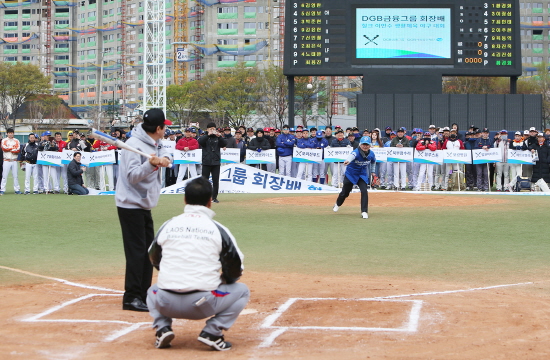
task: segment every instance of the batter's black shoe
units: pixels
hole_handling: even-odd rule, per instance
[[[219,200],[217,199],[213,199],[212,202],[215,203],[219,203]]]
[[[171,342],[175,337],[175,335],[171,328],[172,327],[166,326],[156,332],[156,336],[155,347],[160,349],[163,348],[167,348],[171,346]]]
[[[232,346],[232,344],[224,341],[224,336],[215,336],[207,332],[203,331],[199,334],[198,340],[201,342],[209,346],[218,351],[223,351],[230,350]]]
[[[131,301],[127,302],[123,302],[123,310],[137,311],[140,312],[147,312],[149,311],[146,304],[140,299],[136,298]]]

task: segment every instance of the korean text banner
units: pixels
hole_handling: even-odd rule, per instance
[[[391,148],[386,148],[387,150],[387,161],[390,162],[413,162],[413,152],[414,148],[408,147],[399,148],[395,147],[389,147]]]
[[[387,162],[387,149],[385,148],[370,147],[372,148],[370,150],[374,153],[376,160],[377,163],[383,163]]]
[[[472,152],[469,150],[443,150],[441,151],[444,155],[444,163],[472,164]]]
[[[89,153],[88,162],[88,167],[94,167],[113,164],[115,163],[115,151],[113,150],[107,150],[109,151],[105,151],[93,152]]]
[[[255,150],[246,150],[246,164],[272,164],[276,163],[275,149],[271,149],[269,150],[263,150],[259,152]],[[235,150],[240,150],[239,148]]]
[[[226,150],[221,149],[220,151],[221,157],[221,163],[240,163],[240,151],[242,151],[238,148],[226,148]]]
[[[163,148],[171,155],[173,155],[174,154],[176,142],[175,141],[167,140],[162,140],[162,142],[161,143]]]
[[[532,160],[533,158],[533,154],[528,150],[522,151],[524,150],[517,150],[507,149],[508,153],[508,163],[515,164],[529,164],[529,165],[533,164]]]
[[[322,154],[323,156],[323,149],[304,149],[295,147],[293,150],[293,162],[319,163],[323,162]]]
[[[328,148],[324,148],[324,162],[329,163],[340,162],[344,162],[348,156],[353,151],[353,147],[332,147]]]
[[[174,164],[201,164],[202,162],[202,149],[198,149],[194,150],[185,151],[175,150],[174,152]]]
[[[62,158],[61,163],[64,164],[68,164],[73,160],[74,152],[73,150],[63,149],[62,152]]]
[[[443,158],[443,154],[441,151],[437,151],[425,150],[419,151],[415,149],[414,152],[414,162],[416,163],[435,164],[442,164],[444,159]]]
[[[298,179],[287,176],[283,176],[241,164],[229,164],[221,167],[219,186],[219,193],[301,193],[329,193],[336,194],[340,192],[340,189],[329,186]],[[186,181],[161,189],[161,194],[184,194]]]
[[[37,160],[37,164],[61,167],[62,163],[63,153],[55,151],[39,151],[38,154]]]
[[[491,148],[486,150],[480,149],[472,150],[473,164],[478,164],[502,162],[502,153],[500,148]]]

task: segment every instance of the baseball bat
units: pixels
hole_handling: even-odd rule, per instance
[[[91,136],[96,139],[103,141],[107,143],[129,151],[134,152],[143,156],[149,159],[153,156],[137,149],[125,143],[120,140],[100,131],[96,129],[92,129]],[[169,168],[171,168],[172,166],[171,162]]]

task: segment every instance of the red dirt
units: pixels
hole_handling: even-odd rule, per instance
[[[240,359],[509,359],[550,359],[550,291],[550,284],[544,280],[531,284],[465,292],[404,297],[398,300],[423,300],[417,332],[329,330],[308,330],[290,329],[277,337],[269,347],[258,347],[275,329],[259,328],[263,321],[290,298],[345,298],[349,300],[297,301],[275,322],[275,326],[379,327],[398,328],[408,321],[411,302],[353,301],[363,298],[468,289],[477,285],[392,278],[349,276],[318,277],[300,274],[246,272],[242,279],[251,289],[251,301],[247,308],[251,313],[241,316],[233,328],[226,333],[226,338],[234,344],[234,349],[221,355],[195,340],[204,322],[176,320],[173,326],[176,336],[171,349],[154,349],[154,332],[148,324],[109,342],[105,338],[129,326],[110,323],[76,323],[74,319],[116,320],[134,323],[152,321],[147,313],[121,311],[121,296],[95,297],[72,304],[48,315],[42,319],[69,319],[69,322],[22,322],[27,318],[83,295],[108,292],[79,288],[47,280],[40,284],[3,287],[0,296],[3,305],[0,311],[0,359],[203,359],[207,358]],[[81,279],[84,284],[121,290],[123,278]]]

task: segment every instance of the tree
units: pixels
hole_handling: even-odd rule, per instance
[[[176,125],[188,125],[193,119],[200,109],[200,100],[196,93],[197,89],[198,83],[194,81],[190,81],[182,84],[183,85],[171,85],[167,87],[166,95],[167,99],[167,115]]]
[[[234,127],[242,125],[247,126],[253,126],[257,121],[253,121],[254,113],[258,108],[258,101],[260,100],[258,83],[259,73],[256,68],[245,67],[243,63],[236,67],[208,73],[197,83],[197,93],[199,97],[201,106],[212,112],[212,117],[217,118],[220,125]]]
[[[302,124],[306,127],[309,120],[318,120],[318,109],[326,107],[328,99],[326,93],[326,83],[320,80],[316,77],[295,77],[295,89],[296,113],[300,116]],[[308,88],[309,84],[312,87]]]
[[[262,99],[258,104],[258,112],[267,119],[273,119],[273,124],[268,124],[281,129],[288,121],[287,113],[288,103],[288,85],[286,77],[283,73],[282,68],[270,63],[270,65],[260,73],[259,90],[262,95]]]
[[[2,124],[6,127],[15,126],[15,120],[14,115],[24,102],[28,98],[35,94],[46,93],[50,88],[50,79],[40,72],[40,68],[35,65],[19,63],[19,62],[14,65],[10,63],[4,63],[0,64],[0,110],[2,113]],[[8,111],[12,113],[11,122],[4,118]]]
[[[26,100],[23,106],[20,107],[22,116],[25,116],[25,122],[31,125],[34,131],[36,132],[41,124],[46,124],[50,127],[56,127],[59,125],[64,125],[68,123],[68,120],[72,115],[70,110],[58,96],[52,95],[45,95],[35,95]]]

